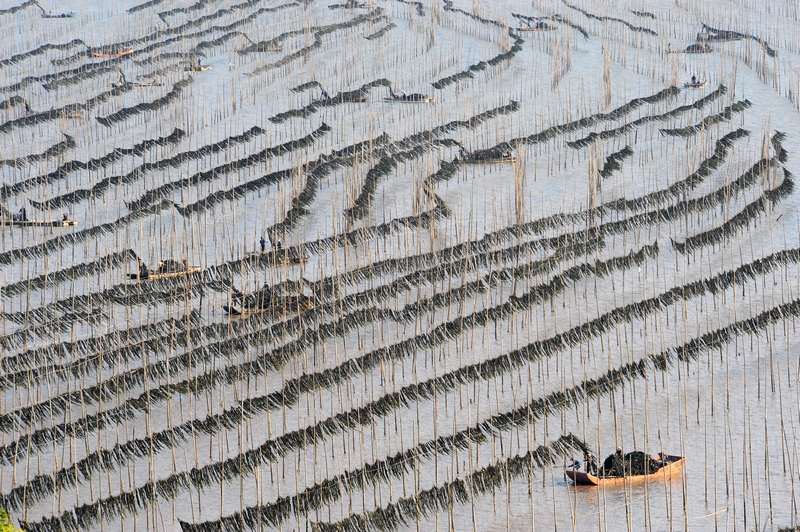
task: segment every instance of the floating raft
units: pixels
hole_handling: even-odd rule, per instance
[[[700,88],[706,85],[707,81],[699,81],[695,83],[688,82],[690,83],[684,83],[684,88]]]
[[[667,464],[651,474],[645,475],[635,475],[620,477],[599,477],[582,471],[570,470],[566,470],[565,475],[576,484],[574,485],[597,486],[619,485],[632,482],[638,482],[647,480],[664,479],[681,470],[685,462],[685,457],[670,455],[662,455],[658,454],[660,460],[667,462]]]
[[[6,219],[4,220],[0,220],[0,226],[32,227],[69,227],[77,225],[75,220],[59,220],[51,221],[33,220],[19,221]]]

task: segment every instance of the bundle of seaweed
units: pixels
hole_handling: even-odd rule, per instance
[[[0,15],[14,14],[29,7],[36,6],[38,5],[37,0],[27,0],[22,3],[12,7],[0,9]]]
[[[706,32],[702,35],[702,40],[720,41],[750,39],[760,44],[764,49],[767,54],[771,57],[777,57],[777,51],[771,47],[767,41],[758,37],[753,34],[746,34],[730,30],[724,30],[712,27],[702,23],[703,30]]]
[[[583,37],[587,39],[589,38],[589,34],[587,30],[581,26],[573,22],[565,17],[561,15],[555,14],[548,18],[554,21],[568,26],[579,32]]]
[[[128,48],[156,41],[165,37],[175,36],[181,37],[189,30],[203,26],[210,21],[225,17],[256,6],[265,0],[247,0],[227,7],[223,7],[212,13],[187,21],[180,25],[157,30],[147,35],[127,40],[110,43],[97,47],[86,46],[86,50],[65,58],[52,61],[55,65],[71,63],[86,57],[90,57],[92,53]],[[263,7],[248,15],[247,20],[264,13],[277,11],[301,5],[296,2],[291,2],[272,7]],[[177,39],[156,42],[149,47],[141,50],[151,50],[155,47],[162,46],[177,41]],[[217,31],[223,27],[213,26],[202,31],[207,32]],[[232,24],[240,24],[239,20]],[[193,37],[199,36],[197,31]]]
[[[599,132],[600,133],[592,132],[586,136],[576,140],[567,142],[568,146],[575,149],[581,149],[587,147],[592,144],[598,139],[607,139],[626,134],[636,129],[641,126],[652,122],[663,121],[676,117],[692,110],[699,110],[728,92],[724,85],[720,85],[716,90],[690,104],[682,105],[662,114],[645,116],[616,128]]]
[[[114,87],[91,98],[85,102],[79,103],[68,104],[64,106],[46,111],[36,113],[10,120],[0,125],[0,132],[6,133],[18,128],[24,127],[57,120],[61,118],[68,117],[88,111],[112,98],[123,94],[133,89],[133,84],[123,84]]]
[[[563,124],[551,126],[540,132],[524,137],[520,137],[499,143],[493,148],[499,151],[513,149],[520,144],[535,144],[542,143],[568,133],[594,125],[601,122],[617,120],[646,104],[653,104],[677,96],[681,90],[673,86],[662,90],[648,97],[635,98],[619,107],[607,113],[598,113]]]
[[[790,172],[784,168],[784,178],[781,184],[773,189],[765,191],[763,195],[747,205],[739,212],[721,225],[689,237],[683,242],[672,241],[673,248],[682,254],[689,253],[700,247],[715,245],[749,227],[756,218],[768,212],[768,207],[773,206],[787,197],[793,192],[794,186],[793,180]]]
[[[301,93],[306,91],[312,88],[319,88],[322,94],[327,97],[327,93],[319,82],[315,80],[311,80],[311,81],[303,83],[290,89],[293,92],[297,93]]]
[[[362,151],[364,147],[376,142],[385,142],[385,134],[376,139],[355,143],[330,154],[321,156],[315,160],[306,162],[296,168],[292,167],[270,173],[255,179],[247,181],[226,190],[219,190],[185,206],[176,206],[181,215],[186,216],[206,210],[222,202],[241,198],[249,193],[289,178],[297,171],[308,172],[313,169],[319,169],[320,173],[332,172],[335,168],[349,165],[348,158]]]
[[[719,113],[705,117],[698,123],[694,125],[681,128],[671,129],[661,129],[659,130],[662,135],[672,136],[689,137],[707,129],[708,127],[730,120],[734,113],[738,113],[750,108],[752,104],[748,99],[738,101],[733,104],[726,107]]]
[[[167,17],[172,16],[179,14],[185,14],[204,9],[207,6],[216,1],[214,0],[196,0],[196,2],[187,6],[181,7],[173,8],[169,10],[158,12],[157,16],[163,20]]]
[[[602,16],[596,15],[572,4],[571,4],[565,0],[562,0],[565,5],[570,8],[581,13],[588,18],[603,22],[607,21],[620,23],[633,32],[643,33],[655,36],[658,36],[658,33],[651,29],[644,27],[633,25],[626,21],[615,17]]]
[[[422,145],[418,145],[408,150],[385,155],[373,166],[368,171],[360,192],[354,201],[352,206],[345,211],[345,216],[350,220],[360,220],[369,212],[375,192],[381,179],[391,174],[400,163],[420,157],[429,151],[437,147],[451,147],[455,145],[453,140],[446,139],[433,139]]]
[[[480,16],[475,13],[471,13],[462,9],[455,7],[452,0],[443,0],[444,6],[444,10],[450,12],[459,13],[472,19],[487,25],[490,25],[502,28],[505,28],[505,24],[498,21]]]
[[[5,373],[20,372],[40,366],[51,366],[55,360],[63,358],[92,357],[105,352],[109,352],[124,346],[136,345],[150,338],[156,338],[163,341],[186,331],[200,324],[200,316],[193,311],[185,316],[178,318],[171,318],[150,324],[113,331],[103,335],[77,340],[54,343],[43,347],[31,348],[14,355],[8,355],[0,361],[0,365]]]
[[[234,135],[217,142],[182,152],[170,157],[151,162],[146,162],[135,168],[126,174],[111,176],[100,180],[89,188],[75,190],[46,200],[42,202],[31,201],[31,205],[40,210],[73,204],[86,199],[103,195],[117,185],[133,183],[150,171],[176,168],[189,161],[203,159],[216,153],[222,152],[236,145],[248,143],[253,139],[264,134],[265,130],[256,125],[238,135]],[[196,175],[181,181],[164,184],[154,191],[170,191],[207,180],[208,176],[215,177],[218,171],[226,171],[231,168],[242,168],[284,153],[284,147],[305,147],[308,142],[305,138],[272,148],[268,148],[249,157]],[[138,200],[126,206],[132,210],[149,205],[165,195],[149,191],[145,194],[147,201]],[[327,126],[323,123],[320,135],[327,131]],[[318,137],[312,132],[312,141]],[[196,177],[205,175],[205,179]],[[249,164],[242,163],[247,160]]]
[[[785,164],[788,160],[788,153],[781,143],[786,139],[786,134],[777,130],[771,139],[771,144],[776,153],[776,157],[780,163]]]
[[[108,127],[115,123],[123,121],[130,117],[141,113],[160,110],[164,107],[169,105],[182,96],[183,90],[193,82],[193,78],[191,76],[175,83],[170,91],[165,95],[150,102],[143,102],[131,107],[125,108],[104,117],[95,117],[100,124]]]
[[[329,96],[323,89],[321,98],[315,99],[308,104],[298,109],[294,109],[282,112],[272,116],[268,119],[274,123],[281,123],[290,118],[298,117],[307,118],[314,114],[322,108],[335,106],[347,103],[361,103],[366,102],[366,98],[372,88],[379,87],[390,87],[391,85],[387,79],[382,78],[364,84],[360,87],[351,91],[340,92],[333,96]],[[321,89],[321,85],[317,84]]]
[[[360,468],[317,483],[297,495],[280,497],[273,503],[248,508],[219,520],[193,524],[181,522],[183,532],[202,532],[240,529],[244,526],[255,530],[263,526],[278,526],[293,514],[305,514],[341,499],[348,492],[387,482],[392,478],[400,478],[411,471],[415,464],[429,460],[436,455],[453,453],[487,441],[490,435],[502,432],[511,426],[525,424],[525,419],[512,418],[510,413],[493,417],[451,436],[440,437]],[[476,494],[487,493],[506,484],[513,477],[532,476],[534,468],[542,468],[570,455],[587,449],[586,444],[569,433],[547,446],[540,446],[522,456],[514,457],[472,473],[464,480],[455,480],[442,487],[435,487],[418,492],[415,496],[398,501],[385,508],[362,515],[349,517],[349,521],[332,524],[312,523],[312,530],[389,530],[406,525],[413,516],[421,517],[440,510],[451,509],[456,502],[469,502]]]
[[[143,486],[137,493],[127,493],[80,506],[57,517],[45,518],[37,522],[21,522],[25,529],[34,532],[54,529],[65,530],[80,530],[96,522],[100,516],[99,512],[109,512],[105,515],[123,515],[128,513],[130,509],[138,508],[164,497],[172,497],[180,490],[185,489],[192,485],[192,480],[183,473],[184,478],[170,478]],[[469,478],[474,485],[468,489],[478,491],[482,485],[485,492],[505,482],[505,476],[531,475],[534,467],[541,468],[578,451],[586,449],[585,444],[574,436],[566,435],[546,446],[540,446],[522,456],[513,458],[496,466],[490,466],[472,474]],[[223,468],[221,463],[208,466],[193,471],[195,480],[208,482],[216,479],[229,478],[233,471],[252,471],[261,461],[261,454],[253,450],[247,458]],[[428,491],[421,491],[418,496],[427,502],[416,507],[413,502],[408,505],[418,511],[422,508],[432,508],[434,498],[442,499],[442,494],[436,495]],[[198,530],[219,530],[220,526],[206,528],[200,523]],[[238,519],[235,526],[237,530],[242,528],[242,519]],[[467,488],[464,484],[464,500],[469,500]],[[254,519],[249,522],[257,529],[259,520]],[[181,523],[183,527],[191,526]],[[461,445],[468,445],[466,441]]]
[[[163,3],[166,0],[148,0],[140,4],[135,5],[127,10],[128,14],[133,13],[147,9]]]
[[[313,50],[321,48],[323,37],[332,33],[353,28],[366,23],[376,23],[386,18],[382,8],[376,8],[367,13],[359,15],[347,21],[322,26],[318,26],[285,32],[270,40],[257,44],[263,46],[276,46],[288,38],[309,33],[313,35],[313,42],[293,52],[286,55],[277,61],[261,65],[253,70],[250,75],[255,75],[284,66],[300,58],[305,57]]]
[[[7,296],[15,296],[35,290],[39,290],[72,280],[79,277],[91,275],[121,266],[131,260],[136,258],[136,253],[129,249],[109,254],[105,256],[86,263],[76,264],[60,270],[43,274],[36,277],[29,278],[7,285],[0,287],[0,294]]]
[[[381,37],[387,33],[392,29],[396,27],[396,24],[392,22],[389,23],[373,33],[364,37],[368,40],[373,40],[377,39]]]
[[[520,52],[525,41],[519,35],[509,32],[509,35],[514,39],[514,43],[509,50],[498,54],[486,61],[481,61],[473,64],[463,71],[445,77],[433,82],[432,86],[437,89],[442,89],[464,79],[473,78],[475,73],[486,70],[490,66],[495,66],[514,57]]]
[[[319,127],[307,135],[260,151],[245,157],[195,174],[177,181],[168,182],[145,192],[137,199],[126,204],[129,209],[138,209],[151,204],[155,201],[165,198],[175,191],[193,186],[219,178],[229,172],[246,168],[262,163],[271,158],[280,156],[309,147],[329,132],[330,128],[324,121]]]
[[[63,164],[50,173],[30,178],[11,185],[5,184],[0,187],[0,198],[6,198],[20,193],[39,185],[51,184],[66,177],[72,172],[80,170],[87,170],[91,171],[106,167],[129,155],[141,156],[149,149],[156,146],[167,146],[176,144],[184,138],[185,132],[177,128],[167,136],[144,140],[129,148],[116,148],[101,157],[84,161],[73,160]]]
[[[53,157],[57,157],[61,156],[67,151],[77,146],[72,136],[64,134],[65,139],[55,144],[43,152],[20,157],[13,159],[4,159],[0,160],[0,166],[10,166],[18,168],[43,161]]]
[[[66,50],[78,46],[86,46],[85,42],[80,39],[74,39],[68,42],[59,44],[47,43],[29,51],[13,55],[6,59],[0,60],[0,67],[3,67],[16,64],[31,57],[43,54],[51,50]]]
[[[135,221],[160,212],[168,208],[175,207],[174,203],[167,201],[162,201],[161,203],[134,211],[120,217],[114,221],[108,222],[82,230],[52,238],[44,242],[27,247],[13,249],[0,253],[0,264],[10,264],[16,261],[42,256],[93,237],[109,234]]]
[[[369,7],[365,4],[354,0],[349,0],[343,4],[329,4],[328,8],[332,10],[339,9],[363,9]]]
[[[610,177],[615,172],[621,169],[621,163],[626,159],[633,155],[633,150],[628,144],[624,148],[609,155],[599,173],[601,177],[606,178]]]
[[[363,143],[354,149],[349,151],[349,155],[345,157],[334,157],[323,161],[306,174],[306,183],[300,193],[292,198],[290,207],[283,220],[266,228],[271,240],[276,241],[293,229],[303,217],[310,213],[309,208],[316,197],[321,180],[328,175],[331,171],[344,165],[349,165],[353,162],[355,153],[359,155],[362,150],[369,154],[368,150],[372,150],[384,145],[388,140],[387,135],[382,135],[372,141]]]

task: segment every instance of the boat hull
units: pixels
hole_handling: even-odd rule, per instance
[[[621,485],[652,480],[662,480],[682,470],[686,460],[685,457],[669,455],[664,455],[663,459],[669,462],[669,463],[652,474],[646,475],[636,475],[621,477],[612,477],[608,478],[598,477],[583,471],[571,470],[566,470],[565,474],[575,485],[592,486],[608,486]]]
[[[75,220],[69,220],[65,221],[61,220],[51,221],[42,221],[32,220],[22,221],[2,220],[0,222],[0,226],[30,227],[71,227],[76,225]]]
[[[187,270],[179,272],[151,273],[145,277],[141,277],[138,273],[134,274],[129,274],[129,279],[137,281],[147,281],[180,277],[186,276],[201,271],[201,267],[192,267]]]

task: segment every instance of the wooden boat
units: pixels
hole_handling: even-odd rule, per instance
[[[278,318],[295,313],[304,312],[313,308],[314,306],[313,300],[308,299],[294,302],[285,304],[280,303],[275,305],[264,308],[248,308],[223,305],[223,309],[229,316],[237,318],[244,318],[256,315],[267,315],[272,318]]]
[[[133,274],[129,274],[129,278],[132,280],[137,280],[142,281],[164,279],[185,276],[198,272],[203,269],[199,267],[193,266],[186,270],[177,272],[157,272],[149,273],[142,278],[139,273]]]
[[[124,57],[130,55],[134,52],[134,48],[126,48],[111,52],[106,52],[94,51],[90,52],[91,57],[101,59],[111,59]]]
[[[621,477],[599,477],[583,471],[569,469],[565,471],[566,476],[573,481],[575,485],[594,486],[607,486],[620,485],[631,482],[638,482],[648,480],[662,480],[681,470],[686,460],[685,457],[670,455],[663,455],[660,453],[653,457],[667,464],[653,473],[646,475],[636,475]]]
[[[512,164],[516,161],[516,157],[513,156],[509,157],[492,158],[480,159],[467,159],[463,161],[466,164],[471,164],[475,165],[484,164]]]
[[[403,103],[433,103],[433,97],[425,95],[419,94],[411,94],[409,95],[404,95],[384,98],[384,102]]]
[[[77,225],[75,220],[56,220],[52,221],[34,220],[28,220],[22,221],[5,219],[0,221],[0,226],[30,227],[69,227]]]
[[[684,88],[700,88],[706,85],[706,81],[698,81],[694,83],[688,82],[684,84]]]
[[[184,68],[184,71],[189,72],[202,72],[212,69],[210,68],[212,67],[203,65],[204,66],[189,66]]]
[[[524,26],[516,28],[516,31],[525,32],[548,31],[552,31],[556,29],[554,26],[549,25],[544,22],[540,22],[534,25]]]
[[[158,268],[153,271],[147,270],[143,275],[140,267],[138,273],[129,274],[129,279],[139,281],[155,280],[180,277],[189,275],[200,271],[203,269],[197,266],[189,266],[185,261],[181,262],[170,260],[165,260],[160,263]]]

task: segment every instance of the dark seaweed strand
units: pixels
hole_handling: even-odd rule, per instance
[[[237,160],[226,163],[208,170],[202,171],[180,180],[168,182],[153,189],[147,190],[137,199],[127,203],[128,209],[136,209],[144,207],[169,196],[176,191],[216,179],[231,171],[244,169],[263,162],[269,159],[309,147],[329,132],[330,128],[324,121],[319,127],[307,135],[257,152]]]
[[[391,30],[396,27],[396,24],[392,22],[389,23],[373,33],[369,34],[370,35],[365,36],[365,39],[370,40],[374,40],[380,38]]]
[[[554,393],[511,412],[494,416],[503,431],[579,405],[588,400],[606,396],[630,382],[647,377],[649,373],[663,372],[678,363],[696,361],[702,353],[722,348],[741,335],[755,334],[773,324],[800,315],[800,300],[795,300],[764,312],[752,318],[740,321],[692,339],[687,343],[611,370],[597,378],[584,381],[575,387]],[[244,511],[217,520],[193,525],[181,522],[184,531],[206,531],[239,530],[242,523],[256,529],[260,523],[275,526],[295,514],[308,513],[341,498],[346,489],[362,489],[369,484],[373,485],[408,471],[407,466],[394,460],[408,459],[422,453],[422,458],[428,458],[435,453],[451,453],[455,450],[469,448],[470,443],[480,442],[481,435],[497,433],[492,425],[461,432],[449,437],[443,437],[394,456],[365,466],[358,470],[345,473],[333,479],[320,482],[295,495],[283,497],[270,504],[248,508]],[[355,515],[337,523],[318,525],[321,530],[343,531],[384,530],[402,524],[405,520],[386,522],[380,509],[364,514]],[[587,450],[585,445],[574,450]],[[452,507],[449,503],[442,508]],[[418,505],[410,505],[413,510]]]
[[[692,136],[704,130],[713,125],[728,121],[732,118],[733,114],[742,112],[750,108],[752,104],[749,100],[745,99],[726,107],[719,113],[705,117],[698,123],[694,125],[681,128],[669,129],[661,129],[659,130],[662,135],[671,136],[687,137]]]
[[[794,189],[794,184],[791,173],[784,168],[784,178],[781,184],[775,188],[767,191],[757,199],[745,206],[741,211],[719,226],[694,235],[681,242],[672,241],[673,248],[682,254],[690,253],[699,248],[712,245],[716,245],[733,236],[750,226],[756,218],[766,213],[769,207],[775,205],[790,196]]]
[[[0,166],[9,166],[19,168],[28,165],[33,164],[55,157],[59,157],[72,148],[77,147],[73,137],[65,134],[65,139],[53,145],[41,153],[32,154],[25,156],[13,159],[0,160]]]
[[[85,161],[73,160],[63,164],[52,172],[27,179],[11,185],[5,184],[0,187],[0,200],[18,194],[39,185],[51,184],[66,177],[72,172],[80,170],[88,170],[92,171],[109,166],[126,156],[135,155],[142,155],[149,149],[156,146],[167,146],[176,144],[184,138],[185,134],[183,130],[176,128],[170,135],[142,141],[130,148],[115,148],[103,156]]]
[[[34,497],[43,497],[59,486],[74,485],[82,479],[87,480],[93,472],[103,468],[122,466],[127,460],[139,457],[149,449],[159,449],[176,445],[197,431],[212,434],[281,405],[288,406],[296,404],[300,394],[314,390],[351,377],[354,367],[359,367],[361,372],[365,370],[364,364],[349,364],[317,374],[306,375],[288,382],[282,391],[276,392],[260,397],[247,399],[242,405],[238,405],[224,412],[202,420],[196,419],[153,435],[145,439],[131,441],[116,446],[111,450],[94,453],[65,470],[60,471],[52,477],[45,475],[33,480],[30,486],[21,486],[6,497],[5,502],[15,507],[24,500],[28,503],[32,503]],[[645,248],[645,250],[602,263],[598,262],[596,269],[602,274],[613,268],[620,268],[628,266],[630,261],[637,262],[653,250]]]
[[[96,119],[101,125],[108,126],[125,120],[131,117],[141,113],[159,110],[181,97],[183,90],[193,82],[193,78],[190,76],[185,79],[176,82],[168,93],[161,97],[153,101],[140,103],[132,107],[125,108],[104,117],[96,117]]]
[[[600,172],[601,177],[606,178],[610,177],[615,172],[620,171],[622,162],[633,155],[633,149],[628,145],[620,150],[609,155],[606,160]]]
[[[87,112],[98,105],[107,101],[114,97],[121,95],[128,92],[133,89],[133,85],[129,83],[125,83],[103,92],[82,103],[78,103],[68,104],[60,108],[32,114],[10,120],[0,125],[0,132],[7,133],[15,129],[57,120],[66,114],[78,112]]]
[[[658,36],[658,33],[649,28],[633,25],[626,21],[618,18],[605,16],[599,16],[589,12],[569,3],[565,0],[562,0],[565,5],[570,8],[581,13],[588,18],[599,21],[604,22],[608,21],[622,24],[632,31],[634,32],[643,33],[654,36]]]
[[[127,11],[129,14],[141,11],[158,5],[164,2],[166,0],[148,0],[136,5],[128,9]]]
[[[243,471],[239,468],[224,475],[231,468],[243,461],[252,469],[254,456],[263,456],[269,448],[268,460],[273,460],[299,445],[336,433],[346,427],[354,427],[370,422],[373,417],[386,415],[389,410],[400,407],[408,407],[409,402],[422,398],[429,398],[437,391],[445,392],[456,385],[480,378],[487,379],[545,356],[551,356],[561,349],[575,345],[605,331],[622,321],[644,316],[686,297],[693,297],[710,291],[714,292],[755,279],[757,275],[781,264],[779,257],[774,256],[764,260],[760,260],[714,278],[695,282],[683,287],[675,287],[661,296],[615,309],[597,319],[560,334],[550,339],[536,342],[526,347],[496,358],[465,367],[423,383],[408,386],[358,410],[363,413],[343,413],[297,433],[285,434],[273,442],[266,443],[257,450],[249,452],[246,461],[235,457],[227,461],[227,466],[219,464],[204,467],[203,472],[217,467],[220,473],[207,475],[213,479],[232,478]],[[221,415],[212,424],[209,418],[199,426],[181,428],[181,433],[189,436],[195,429],[208,431],[211,427],[234,426],[241,420],[243,409],[252,415],[259,412],[253,410],[254,404],[249,401]],[[263,398],[254,399],[264,401],[261,408],[277,408],[282,404],[279,398],[273,397],[269,403]],[[314,379],[314,386],[329,386],[334,382],[329,379]],[[800,259],[800,250],[784,251],[784,255],[794,254],[795,260]],[[135,448],[148,449],[148,445],[144,443],[131,445]],[[162,442],[175,441],[173,433]],[[195,480],[204,476],[199,473],[191,473]],[[112,455],[119,458],[121,452],[118,448]],[[61,478],[69,479],[72,475],[65,475]],[[349,372],[349,378],[358,373]],[[190,473],[180,473],[176,478]],[[162,491],[160,484],[157,491]]]
[[[319,483],[297,495],[282,497],[272,504],[251,507],[218,520],[195,524],[181,522],[182,531],[187,532],[240,530],[245,527],[257,530],[261,526],[276,526],[290,517],[292,513],[304,514],[340,499],[347,491],[381,483],[408,474],[416,461],[428,460],[435,455],[469,449],[471,444],[486,442],[489,434],[496,434],[511,427],[514,423],[509,414],[501,414],[459,433],[428,442],[395,455]],[[548,446],[540,446],[524,455],[499,462],[504,465],[509,461],[527,461],[527,475],[532,474],[534,468],[545,467],[575,452],[582,452],[588,449],[586,444],[573,435],[569,434],[561,437]],[[408,505],[416,507],[418,512],[422,507],[427,515],[435,509],[426,493],[444,489],[435,487],[418,493]],[[375,518],[377,529],[390,526],[384,519]],[[442,509],[451,506],[451,501],[440,505]],[[491,487],[481,480],[486,491]],[[369,526],[357,530],[368,530]],[[406,525],[407,521],[402,519],[402,524]],[[401,500],[392,504],[402,504]]]
[[[238,144],[244,144],[264,134],[265,130],[256,125],[238,135],[234,135],[213,143],[190,150],[156,161],[143,163],[126,174],[116,175],[101,179],[89,188],[74,190],[41,202],[29,201],[33,207],[40,210],[46,210],[76,203],[86,199],[103,195],[117,185],[134,183],[150,171],[177,167],[191,160],[201,160],[213,154],[221,152]],[[233,169],[240,169],[290,151],[288,148],[299,149],[308,145],[309,139],[305,138],[272,148],[268,148],[245,158],[196,175],[181,181],[167,183],[156,189],[145,193],[146,201],[137,200],[126,205],[131,210],[147,206],[169,195],[161,192],[176,190],[192,182],[193,177],[198,182],[213,179],[220,173]],[[329,127],[323,123],[321,127],[310,136],[312,142],[328,131]],[[207,179],[197,178],[199,174]]]

